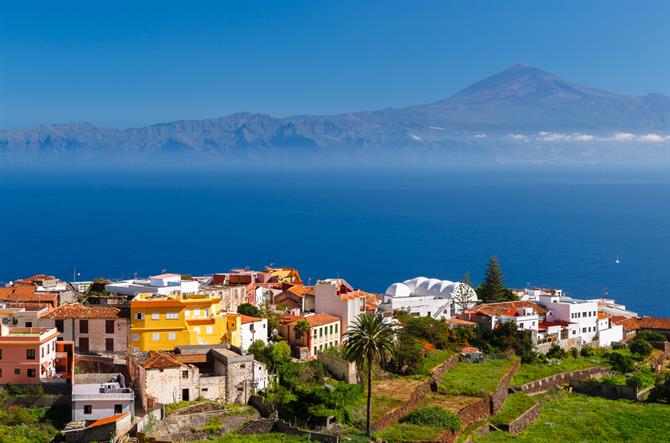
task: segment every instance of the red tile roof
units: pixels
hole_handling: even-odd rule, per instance
[[[338,322],[342,319],[325,313],[318,313],[313,315],[301,317],[293,316],[288,316],[281,319],[288,324],[292,324],[296,323],[301,320],[306,320],[310,327],[321,326],[327,324]]]
[[[478,348],[474,347],[465,347],[460,351],[463,353],[481,353],[481,352]]]
[[[42,316],[43,318],[64,319],[74,318],[75,319],[114,319],[122,317],[122,311],[120,309],[108,306],[86,306],[79,303],[73,303],[71,304],[65,304],[56,308]]]
[[[128,413],[123,413],[119,414],[104,418],[96,421],[92,423],[87,427],[89,428],[94,427],[110,423],[115,422],[128,415]]]
[[[254,317],[241,314],[241,324],[254,323],[262,320],[262,318]]]
[[[610,317],[606,314],[601,312],[598,312],[598,318],[601,319],[608,318]]]
[[[449,324],[456,325],[476,325],[476,323],[474,322],[454,317],[452,317],[448,320]]]
[[[181,362],[186,364],[199,363],[207,363],[207,354],[171,354],[175,359]]]
[[[184,366],[184,363],[183,363],[172,355],[168,353],[159,352],[151,351],[147,359],[139,363],[143,368],[148,369],[163,369],[174,368]]]
[[[645,329],[670,330],[670,318],[643,317],[639,319],[639,324],[640,328]]]
[[[611,320],[615,325],[622,325],[625,332],[626,331],[631,331],[640,329],[640,323],[638,319],[634,317],[613,316]]]
[[[58,301],[58,295],[54,293],[35,293],[35,286],[14,286],[10,287],[4,287],[0,288],[0,301],[21,302],[40,302],[49,303],[55,306]]]
[[[298,285],[294,285],[287,289],[287,291],[289,291],[298,296],[302,297],[306,295],[315,295],[315,287],[313,286],[307,286],[300,284]]]
[[[543,307],[531,301],[513,301],[511,302],[490,303],[477,305],[469,310],[469,313],[474,314],[482,314],[490,316],[494,315],[498,316],[505,315],[515,315],[513,314],[508,314],[511,310],[515,311],[519,308],[532,308],[537,314],[546,314],[547,310]]]

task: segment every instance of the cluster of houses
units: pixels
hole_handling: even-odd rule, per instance
[[[33,384],[69,390],[72,400],[72,421],[63,433],[71,441],[120,437],[135,425],[132,421],[167,404],[204,398],[230,403],[245,403],[252,394],[267,387],[271,380],[265,365],[247,351],[255,341],[287,340],[296,359],[315,359],[321,351],[340,346],[345,333],[360,313],[378,313],[393,322],[393,313],[400,311],[445,321],[452,327],[495,328],[502,323],[512,323],[520,330],[528,331],[540,352],[555,344],[568,348],[586,345],[608,347],[633,335],[637,330],[646,329],[670,332],[670,319],[642,317],[609,299],[576,300],[555,289],[528,289],[516,291],[519,301],[481,304],[475,291],[465,283],[419,277],[390,285],[383,295],[358,290],[341,278],[319,280],[313,285],[304,284],[298,271],[292,268],[267,268],[260,272],[243,268],[201,277],[166,273],[148,278],[117,281],[65,282],[43,274],[15,281],[0,289],[0,384]],[[249,316],[236,312],[242,303],[264,308],[278,319],[276,329],[271,332],[267,318]],[[75,367],[89,368],[93,361],[103,365],[106,371],[79,370],[75,375]]]

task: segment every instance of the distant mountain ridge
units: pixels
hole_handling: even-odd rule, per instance
[[[383,155],[388,152],[435,153],[442,155],[494,156],[509,155],[513,158],[523,155],[528,148],[518,144],[537,133],[584,134],[582,141],[614,133],[660,134],[661,140],[670,133],[670,97],[659,94],[628,96],[595,89],[567,82],[552,74],[524,65],[517,65],[471,85],[447,99],[427,104],[374,111],[322,116],[300,116],[276,118],[263,114],[237,113],[225,117],[200,120],[182,120],[136,128],[120,129],[99,127],[88,123],[45,125],[27,129],[0,130],[0,154],[18,156],[47,154],[68,155],[111,153],[197,154],[227,157],[239,155],[294,152],[299,154],[334,153]],[[504,146],[512,147],[501,151]]]

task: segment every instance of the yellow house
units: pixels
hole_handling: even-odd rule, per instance
[[[269,272],[272,276],[277,278],[278,282],[283,283],[288,283],[297,284],[302,283],[300,275],[297,269],[293,268],[275,268],[267,267],[265,272]]]
[[[139,294],[131,302],[131,323],[129,345],[131,351],[147,351],[172,350],[176,346],[229,343],[235,346],[241,346],[241,315],[231,313],[222,313],[220,309],[220,297],[210,297],[204,294],[184,295],[173,295]]]

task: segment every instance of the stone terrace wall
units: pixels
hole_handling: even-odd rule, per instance
[[[507,430],[512,434],[517,434],[524,430],[528,426],[533,422],[539,418],[541,410],[540,404],[536,404],[525,412],[519,417],[507,425]]]
[[[491,398],[488,396],[476,402],[468,405],[460,409],[457,414],[461,421],[463,428],[473,423],[487,419],[491,416]]]
[[[523,385],[513,387],[513,390],[522,392],[528,394],[533,394],[547,391],[557,386],[569,383],[574,380],[586,380],[591,378],[608,374],[610,370],[610,367],[599,366],[580,370],[560,373],[527,383]]]
[[[403,417],[418,407],[419,405],[431,391],[436,389],[438,379],[448,370],[452,368],[458,363],[460,356],[456,354],[433,369],[431,379],[419,385],[410,397],[408,401],[388,413],[372,424],[372,428],[373,432],[378,432],[398,422]]]
[[[495,414],[499,412],[508,396],[509,386],[511,380],[518,370],[521,364],[520,359],[517,359],[508,370],[501,380],[499,384],[497,389],[490,395],[491,401],[491,415]]]
[[[592,396],[596,396],[614,400],[619,399],[637,400],[639,391],[638,387],[623,385],[617,385],[602,383],[597,383],[586,380],[575,380],[570,382],[570,385],[576,393],[577,392]]]
[[[335,435],[311,431],[303,430],[296,427],[292,426],[288,423],[282,420],[278,420],[275,424],[273,431],[275,431],[298,436],[303,437],[309,440],[315,440],[319,441],[323,443],[339,443],[339,437]]]

